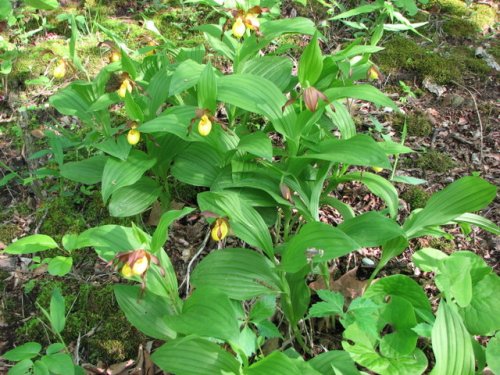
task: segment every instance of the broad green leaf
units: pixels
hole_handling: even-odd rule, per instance
[[[9,369],[8,375],[23,375],[30,374],[30,372],[33,366],[33,362],[29,359],[25,359],[19,362]]]
[[[136,215],[148,209],[158,198],[162,190],[156,181],[148,177],[143,177],[133,184],[119,189],[113,193],[109,205],[109,211],[112,217],[127,217]]]
[[[93,125],[94,118],[89,109],[93,99],[86,97],[80,93],[76,86],[71,85],[51,96],[49,100],[50,104],[56,108],[61,114],[72,116],[76,116],[88,125]],[[86,86],[87,90],[92,90],[91,85]]]
[[[349,219],[354,218],[355,214],[351,207],[347,204],[334,197],[329,196],[321,199],[321,203],[323,204],[327,204],[335,209],[342,215],[344,220],[348,220]]]
[[[366,54],[373,54],[380,51],[384,49],[384,48],[376,46],[368,45],[350,45],[350,46],[336,53],[329,58],[333,61],[337,62],[342,60],[349,59],[355,56]]]
[[[461,178],[432,196],[427,203],[425,208],[414,214],[405,222],[404,227],[408,237],[412,237],[421,230],[428,226],[443,225],[465,213],[482,209],[492,201],[496,195],[496,187],[480,178],[471,176]]]
[[[151,79],[149,85],[146,90],[149,95],[150,99],[149,108],[149,116],[155,116],[158,110],[164,102],[165,102],[169,95],[169,89],[171,76],[169,71],[165,68],[158,71]]]
[[[201,261],[195,269],[192,275],[191,281],[194,286],[198,288],[203,286],[212,287],[224,293],[233,299],[240,300],[246,300],[251,298],[268,294],[276,294],[280,293],[281,287],[281,283],[275,267],[267,258],[253,250],[243,249],[234,249],[228,248],[211,253]]]
[[[327,352],[322,353],[316,356],[307,362],[312,366],[312,367],[324,375],[361,375],[349,353],[345,351],[339,350],[332,350]]]
[[[140,105],[134,101],[134,99],[131,94],[127,91],[126,90],[125,101],[125,108],[128,118],[131,120],[142,122],[144,119],[144,115],[143,110],[142,110]]]
[[[164,371],[180,375],[196,375],[219,374],[240,374],[240,364],[233,356],[216,344],[200,337],[194,336],[189,336],[168,341],[154,352],[151,357],[153,362]]]
[[[138,129],[139,130],[144,133],[158,133],[163,132],[173,134],[182,139],[188,140],[188,129],[192,119],[195,119],[195,107],[189,106],[174,106],[176,107],[171,107],[166,110],[159,116],[140,125]]]
[[[436,277],[436,283],[441,291],[445,293],[447,297],[452,297],[460,307],[465,307],[470,304],[472,297],[472,286],[473,288],[471,273],[472,265],[470,259],[466,257],[452,256],[456,254],[453,255],[442,260],[438,266],[438,274]]]
[[[418,283],[407,276],[403,275],[390,275],[392,276],[385,277],[372,284],[365,292],[364,297],[368,298],[377,297],[395,296],[400,297],[408,301],[413,307],[419,316],[429,323],[432,323],[433,317],[431,306],[429,301],[425,293]]]
[[[486,359],[488,367],[496,374],[500,374],[500,330],[495,336],[491,338],[486,348]]]
[[[304,155],[304,158],[324,160],[339,163],[350,164],[364,166],[371,166],[387,168],[392,168],[385,153],[375,141],[371,137],[364,135],[357,135],[348,139],[341,140],[330,138],[320,142],[318,144],[311,147],[311,151]]]
[[[336,20],[340,19],[353,17],[361,14],[370,13],[377,10],[382,8],[384,6],[380,4],[370,4],[368,5],[363,5],[347,11],[337,15],[331,18],[331,20]]]
[[[113,287],[116,299],[121,309],[130,323],[139,330],[148,336],[156,339],[165,340],[173,339],[177,336],[176,332],[173,330],[169,320],[172,307],[168,305],[168,300],[153,293],[148,291],[141,295],[141,290],[139,286],[123,285],[118,284]]]
[[[40,344],[36,342],[28,342],[17,347],[2,354],[2,358],[6,360],[13,361],[21,361],[26,359],[30,359],[36,357],[40,352],[42,348]]]
[[[12,5],[10,0],[0,0],[0,20],[2,20],[8,18],[12,10]]]
[[[399,202],[398,195],[397,191],[391,183],[382,177],[378,175],[368,172],[354,172],[342,176],[341,180],[352,181],[359,181],[365,184],[372,193],[380,197],[385,201],[390,213],[391,218],[397,216]]]
[[[51,374],[60,375],[74,375],[75,365],[74,367],[73,361],[70,355],[65,353],[57,353],[55,354],[47,355],[42,357],[41,360],[50,370]]]
[[[50,372],[46,364],[40,360],[36,360],[33,367],[33,374],[36,375],[50,375]]]
[[[51,249],[58,247],[57,243],[49,236],[40,234],[36,234],[19,239],[15,242],[14,242],[3,251],[8,254],[13,254],[17,255],[34,253]]]
[[[265,374],[282,375],[301,375],[302,373],[297,367],[293,360],[287,356],[283,353],[278,351],[274,351],[274,352],[260,360],[254,363],[249,367],[245,370],[244,375],[261,375]]]
[[[332,120],[333,125],[335,125],[342,135],[342,139],[348,139],[354,137],[356,134],[356,127],[352,117],[349,111],[344,104],[339,101],[333,101],[330,106],[325,107],[327,116]]]
[[[333,315],[342,315],[344,308],[344,296],[340,293],[327,290],[318,290],[317,293],[323,302],[318,302],[311,306],[309,313],[309,317],[321,317]]]
[[[295,122],[295,112],[289,107],[283,111],[282,108],[285,104],[287,100],[283,93],[270,81],[261,77],[249,74],[234,74],[221,77],[218,81],[218,100],[230,104],[248,111],[268,117],[273,124],[276,131],[282,134],[292,138],[296,135],[293,126]]]
[[[227,295],[213,288],[204,285],[195,289],[191,296],[184,302],[181,315],[169,317],[169,323],[176,332],[188,335],[193,334],[204,337],[211,337],[229,342],[237,342],[239,337],[239,325],[234,307]]]
[[[375,105],[389,107],[394,109],[399,110],[396,104],[384,94],[379,90],[373,86],[366,84],[361,84],[353,86],[337,87],[328,89],[324,93],[330,101],[347,98],[351,98],[368,101],[374,103]]]
[[[62,165],[60,169],[61,176],[72,181],[78,182],[84,184],[95,184],[101,181],[103,172],[107,157],[103,156],[95,156],[81,161],[73,162],[69,162]]]
[[[202,109],[208,109],[214,115],[216,110],[217,88],[217,77],[214,72],[214,69],[209,62],[205,67],[201,74],[197,87],[198,103],[198,107]]]
[[[50,275],[55,276],[63,276],[69,273],[73,264],[73,257],[56,256],[49,261],[48,266],[48,271]]]
[[[170,83],[169,96],[177,95],[196,85],[199,80],[201,75],[205,68],[205,66],[198,63],[192,60],[186,60],[179,64],[177,68],[174,72]]]
[[[500,301],[498,297],[500,294],[500,278],[497,274],[490,273],[481,280],[473,285],[472,292],[472,299],[469,306],[459,310],[460,314],[464,319],[465,326],[470,333],[474,335],[486,335],[490,334],[496,330],[500,330],[500,314],[497,313],[500,311]]]
[[[426,272],[437,272],[439,265],[443,259],[447,258],[447,255],[441,251],[433,248],[423,248],[413,254],[412,259],[413,263],[423,271]]]
[[[37,9],[46,10],[53,10],[59,7],[59,2],[56,0],[24,0],[24,3],[29,6],[33,7]]]
[[[379,334],[379,328],[377,324],[380,317],[381,308],[383,305],[376,303],[371,299],[363,297],[358,297],[351,302],[347,311],[340,319],[341,324],[346,328],[355,323],[362,330],[367,334],[367,337],[376,338]]]
[[[305,88],[309,86],[314,86],[314,85],[320,76],[323,69],[323,58],[319,44],[318,39],[318,33],[316,32],[308,45],[304,50],[302,54],[299,62],[298,71],[298,75],[299,81],[302,87]]]
[[[126,135],[123,135],[116,138],[112,137],[100,143],[95,145],[96,148],[110,155],[122,160],[126,160],[132,148],[132,146],[128,143]],[[102,169],[101,174],[102,176]]]
[[[122,67],[123,71],[127,72],[133,80],[135,80],[137,76],[137,70],[136,65],[137,63],[130,58],[124,49],[121,49],[121,60],[120,60]]]
[[[390,180],[394,182],[404,183],[412,185],[419,185],[424,184],[427,182],[426,180],[413,177],[409,176],[395,176]]]
[[[261,132],[256,132],[241,137],[237,149],[241,151],[247,152],[258,157],[265,158],[263,159],[271,160],[273,155],[272,144],[271,140],[265,133]]]
[[[181,47],[178,51],[176,58],[176,62],[182,62],[188,60],[192,60],[200,64],[202,64],[204,58],[206,54],[206,50],[203,44],[198,45],[193,47]],[[208,26],[214,26],[213,24]]]
[[[308,262],[308,258],[316,262],[322,262],[340,257],[360,247],[357,243],[342,231],[327,224],[319,222],[312,222],[304,225],[301,229],[285,246],[282,255],[281,267],[288,272],[294,273],[302,269]]]
[[[417,349],[409,355],[395,358],[390,358],[382,356],[375,348],[376,340],[373,339],[356,324],[351,324],[344,332],[344,339],[349,340],[341,342],[344,350],[348,352],[356,363],[380,375],[420,375],[427,369],[427,358],[421,350]]]
[[[466,375],[471,375],[475,373],[474,355],[470,336],[465,327],[460,316],[454,308],[450,306],[443,300],[441,300],[432,332],[432,348],[435,356],[436,362],[435,366],[432,371],[432,375],[453,375],[457,374]]]
[[[179,180],[190,185],[210,187],[222,171],[223,157],[216,149],[207,143],[197,142],[193,142],[181,153],[175,159],[171,171],[172,175]]]
[[[226,191],[224,192],[204,192],[198,195],[198,202],[201,210],[213,212],[221,216],[229,218],[229,224],[234,234],[250,245],[261,248],[269,257],[273,257],[273,243],[267,226],[261,215],[248,203],[240,199],[236,193]]]
[[[375,247],[385,244],[389,240],[403,235],[403,231],[395,221],[388,218],[375,211],[371,211],[366,213],[344,221],[337,228],[343,232],[358,244],[358,248],[363,247]]]
[[[141,151],[133,150],[129,155],[126,161],[123,161],[112,158],[108,159],[104,168],[102,183],[102,196],[105,203],[114,192],[123,187],[131,185],[138,181],[146,171],[152,167],[156,162],[156,160],[151,158],[146,154]]]
[[[65,349],[65,345],[61,343],[55,343],[50,345],[49,345],[46,350],[46,354],[54,354],[61,351]]]
[[[294,17],[296,18],[291,18],[275,20],[266,22],[261,25],[261,32],[264,34],[265,38],[271,39],[284,34],[295,33],[299,34],[312,35],[316,32],[316,29],[313,21],[308,18],[302,17]]]
[[[194,209],[189,207],[185,207],[181,210],[172,210],[164,213],[161,217],[153,236],[151,244],[151,252],[155,253],[161,249],[167,241],[168,237],[168,230],[170,225],[175,221],[179,219],[192,212]]]
[[[132,250],[141,248],[143,245],[134,235],[132,228],[116,225],[102,225],[104,226],[95,227],[82,232],[78,237],[78,248],[89,247],[95,248],[97,254],[105,260],[110,261],[118,252],[127,252]]]
[[[249,316],[249,320],[255,323],[260,322],[267,319],[272,317],[276,311],[276,296],[272,295],[264,295],[257,299],[257,300],[253,305],[250,311]]]
[[[500,235],[500,228],[493,222],[481,216],[474,214],[469,213],[465,213],[455,218],[454,221],[458,223],[466,223],[474,225],[480,228],[490,232],[496,235]]]
[[[293,65],[291,60],[289,58],[277,56],[264,56],[249,60],[244,64],[241,73],[255,75],[267,79],[273,83],[283,92],[287,89],[290,83],[292,75],[292,69]]]
[[[52,293],[50,304],[50,321],[52,329],[57,333],[61,333],[64,328],[66,322],[65,309],[65,300],[61,293],[60,288],[55,288]]]

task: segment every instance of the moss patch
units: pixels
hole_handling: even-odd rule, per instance
[[[410,205],[411,210],[419,208],[423,208],[426,204],[430,196],[431,195],[422,188],[423,187],[417,186],[409,186],[403,193],[400,197],[404,200]]]
[[[443,251],[447,253],[452,253],[455,248],[455,246],[453,242],[446,240],[442,238],[432,238],[429,242],[429,247],[430,247]]]
[[[415,71],[421,78],[430,77],[440,84],[446,84],[453,80],[461,80],[462,75],[460,70],[455,61],[446,58],[431,50],[428,46],[424,47],[420,46],[412,40],[400,36],[396,36],[386,44],[385,49],[375,56],[379,66],[385,72],[395,72],[401,69],[409,71]]]
[[[47,310],[49,306],[52,290],[57,287],[61,288],[66,304],[67,309],[72,308],[62,335],[67,344],[76,343],[79,333],[81,337],[81,349],[84,359],[94,364],[99,360],[111,364],[131,358],[135,358],[139,344],[145,340],[144,336],[130,325],[119,308],[113,294],[112,285],[103,286],[87,284],[71,284],[67,282],[51,281],[44,281],[34,290],[39,292],[35,301]],[[51,333],[45,330],[43,326],[37,318],[33,317],[16,331],[18,344],[28,341],[37,341],[45,345],[49,344],[48,339],[55,340]],[[96,331],[88,336],[83,336],[92,330]],[[42,314],[38,313],[37,317],[42,319]]]
[[[420,112],[416,112],[418,113],[410,114],[407,116],[400,115],[396,115],[393,119],[393,127],[401,131],[402,131],[406,118],[407,130],[409,136],[417,136],[424,137],[429,136],[432,132],[433,127],[426,115]]]
[[[434,150],[432,150],[424,154],[420,155],[416,162],[417,166],[424,170],[433,171],[437,172],[442,173],[449,171],[455,165],[450,156],[444,153]]]

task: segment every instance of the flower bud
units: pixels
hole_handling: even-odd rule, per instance
[[[207,115],[203,115],[200,120],[198,126],[198,130],[199,134],[203,136],[207,136],[211,131],[212,127],[212,124],[210,120]]]
[[[217,218],[212,228],[211,232],[211,236],[214,241],[220,241],[226,237],[229,231],[229,225],[226,219],[221,218]]]
[[[369,80],[379,80],[381,75],[380,72],[375,65],[372,65],[368,70],[367,75]]]
[[[121,273],[124,277],[129,278],[133,276],[133,271],[129,264],[127,263],[125,263],[122,268],[121,271]]]
[[[134,275],[141,276],[147,270],[149,266],[149,262],[146,256],[143,256],[135,261],[133,264],[132,268],[132,272]]]
[[[62,59],[54,68],[53,73],[53,77],[57,79],[62,79],[66,74],[66,64]]]
[[[246,28],[245,24],[240,16],[235,21],[232,27],[232,33],[235,37],[239,39],[240,38],[244,35]]]
[[[132,91],[132,86],[129,80],[127,79],[125,79],[120,86],[120,87],[117,91],[118,95],[122,98],[124,98],[126,95],[127,90],[130,94]]]
[[[133,128],[131,129],[130,129],[127,135],[127,140],[130,145],[136,145],[140,140],[140,133],[137,129]]]
[[[383,169],[382,167],[372,167],[372,169],[375,173],[379,173],[384,170]]]
[[[317,110],[319,98],[326,102],[328,102],[328,99],[325,94],[313,87],[309,87],[304,90],[304,102],[306,106],[309,111],[313,112]]]

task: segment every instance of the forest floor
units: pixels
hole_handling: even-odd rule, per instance
[[[407,118],[362,102],[351,101],[350,108],[359,131],[370,132],[377,138],[380,127],[398,141],[405,121],[409,132],[405,143],[416,152],[399,159],[397,174],[426,179],[426,184],[415,186],[398,184],[403,219],[411,210],[425,205],[429,195],[461,177],[475,173],[497,185],[500,180],[500,112],[498,75],[500,68],[500,43],[496,33],[496,4],[485,2],[469,7],[460,0],[436,0],[416,17],[430,23],[421,30],[428,39],[411,33],[386,35],[381,44],[385,49],[373,57],[384,76],[377,86],[399,104]],[[58,115],[47,103],[49,96],[69,82],[37,84],[34,80],[48,74],[50,57],[44,51],[66,48],[69,32],[67,24],[49,18],[53,26],[34,35],[20,45],[22,51],[0,94],[0,180],[14,171],[17,177],[0,187],[0,250],[17,238],[36,233],[52,234],[58,241],[65,232],[79,232],[102,223],[129,223],[125,220],[110,217],[96,188],[86,188],[51,177],[51,169],[56,168],[42,130],[54,124],[61,124],[72,131],[79,126],[72,117]],[[60,286],[71,310],[64,336],[82,363],[88,363],[103,369],[113,365],[114,375],[150,343],[126,321],[113,296],[111,286],[119,280],[91,251],[76,253],[73,271],[63,279],[48,275],[42,258],[0,256],[0,353],[26,341],[37,341],[47,344],[52,339],[39,319],[42,315],[36,304],[47,307],[53,287]],[[211,17],[206,8],[197,6],[183,8],[166,6],[157,11],[136,7],[132,1],[117,1],[115,7],[99,13],[69,1],[63,12],[72,9],[89,18],[88,23],[92,29],[77,42],[78,52],[91,76],[106,63],[106,56],[98,46],[105,38],[91,23],[95,20],[124,36],[133,49],[151,38],[141,24],[141,14],[150,14],[163,34],[180,46],[192,46],[203,42],[203,36],[187,27]],[[482,256],[496,271],[500,271],[500,240],[476,227],[467,236],[454,227],[451,239],[424,238],[413,242],[410,249],[385,267],[381,274],[403,273],[413,276],[434,295],[429,275],[419,272],[411,262],[412,250],[430,246],[448,252],[462,249],[471,250]],[[208,224],[198,217],[188,217],[174,224],[167,247],[181,284],[185,277],[188,262],[202,245],[207,234]],[[332,267],[333,287],[354,297],[359,294],[371,270],[363,260],[367,258],[377,263],[378,249],[367,249],[336,260]],[[359,183],[341,185],[337,196],[352,205],[357,213],[382,206],[382,202]],[[326,16],[323,6],[312,1],[310,6],[303,7],[290,3],[284,7],[283,16],[305,15],[320,23]],[[325,34],[330,39],[323,46],[325,50],[333,51],[353,38],[343,25],[333,25]],[[179,206],[192,204],[197,191],[178,183],[174,188],[174,199]],[[481,214],[496,223],[500,222],[499,197]],[[339,347],[341,341],[318,333],[318,341],[329,348]],[[327,222],[337,222],[336,212],[323,206],[321,219]],[[142,218],[145,227],[154,222],[154,213],[146,213]],[[312,289],[322,287],[317,280],[310,280]],[[209,241],[204,254],[218,245]]]

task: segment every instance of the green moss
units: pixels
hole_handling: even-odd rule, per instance
[[[484,60],[475,56],[474,50],[469,48],[465,46],[456,47],[451,50],[450,58],[454,60],[460,67],[478,75],[483,77],[490,73],[491,69]]]
[[[71,311],[67,318],[66,325],[62,335],[66,343],[76,342],[80,334],[81,337],[81,349],[85,356],[85,360],[92,363],[99,361],[109,364],[135,357],[139,344],[144,341],[145,337],[130,325],[119,308],[113,294],[112,285],[96,286],[89,284],[74,284],[66,282],[52,281],[44,281],[34,290],[38,292],[36,302],[45,308],[49,308],[52,290],[57,287],[61,288],[67,309],[71,307]],[[42,318],[42,314],[38,312],[38,315],[29,320],[16,331],[18,343],[29,341],[37,341],[47,346],[49,338],[54,341],[52,333],[46,330],[37,318]],[[92,335],[83,336],[92,330],[96,330]]]
[[[448,171],[454,167],[454,163],[449,155],[435,150],[430,151],[420,155],[416,162],[416,165],[424,170],[428,170],[443,173]]]
[[[493,26],[496,20],[496,13],[494,8],[490,6],[483,4],[474,4],[472,8],[471,20],[476,26],[479,30],[483,30],[489,26]]]
[[[428,119],[425,114],[418,112],[417,113],[406,116],[407,131],[409,136],[417,136],[424,137],[429,136],[432,132],[432,125]],[[402,130],[404,125],[404,121],[405,117],[400,115],[396,115],[393,125],[396,129]]]
[[[7,223],[0,225],[0,242],[2,242],[7,245],[11,243],[13,239],[17,237],[21,234],[22,234],[22,230],[18,227],[18,225],[10,223]]]
[[[442,56],[431,49],[428,46],[424,48],[413,41],[400,36],[396,36],[386,44],[385,49],[375,56],[379,66],[385,72],[394,72],[402,69],[416,72],[421,78],[430,77],[440,84],[444,84],[454,81],[460,81],[462,76],[460,70],[455,61]]]
[[[430,196],[431,195],[422,188],[423,187],[417,186],[410,186],[402,193],[401,198],[407,202],[412,210],[419,208],[423,208],[426,204]]]
[[[465,2],[461,0],[432,0],[429,4],[437,5],[441,10],[441,12],[451,15],[459,16],[463,16],[468,14],[468,10],[467,6]]]
[[[448,35],[455,38],[470,38],[476,35],[479,30],[478,29],[475,23],[468,19],[464,19],[459,17],[453,17],[445,21],[443,25],[443,29],[446,33]]]
[[[446,240],[442,238],[432,238],[429,242],[429,247],[430,247],[443,251],[447,253],[452,253],[455,248],[455,246],[453,242]]]

